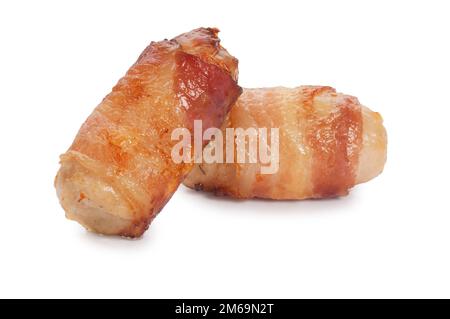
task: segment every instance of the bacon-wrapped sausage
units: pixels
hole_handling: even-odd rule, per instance
[[[173,129],[185,127],[192,131],[194,120],[203,120],[203,128],[220,127],[230,107],[242,92],[237,83],[237,60],[219,45],[218,29],[200,28],[172,39],[149,44],[137,61],[97,107],[82,126],[69,150],[61,156],[61,166],[55,181],[58,196],[68,218],[77,221],[88,229],[97,233],[137,237],[143,234],[152,220],[170,198],[193,165],[188,163],[175,164],[171,158],[171,150],[175,142],[170,139]]]
[[[338,93],[330,87],[304,86],[292,89],[286,88],[246,89],[228,115],[222,127],[222,132],[227,128],[279,128],[279,156],[278,171],[273,174],[262,174],[262,163],[238,163],[235,152],[234,163],[208,163],[197,164],[183,183],[189,187],[239,198],[298,199],[334,197],[345,195],[356,184],[370,180],[382,172],[386,158],[387,139],[381,116],[360,104],[356,98]]]

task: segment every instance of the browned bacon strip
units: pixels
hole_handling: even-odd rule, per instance
[[[348,96],[344,96],[336,106],[336,110],[328,114],[317,114],[314,108],[314,99],[316,95],[327,93],[332,95],[336,95],[335,89],[327,87],[311,87],[304,90],[310,93],[304,107],[310,111],[309,115],[306,120],[310,123],[306,135],[306,141],[312,152],[312,177],[313,193],[312,197],[320,198],[346,195],[348,191],[355,183],[357,165],[362,144],[362,120],[361,107],[356,98]]]

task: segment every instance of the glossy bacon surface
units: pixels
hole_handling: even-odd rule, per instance
[[[365,107],[354,97],[338,93],[333,88],[316,86],[303,86],[295,88],[284,88],[246,89],[233,107],[223,124],[222,131],[228,128],[279,128],[279,170],[274,174],[261,174],[261,163],[237,163],[235,153],[235,163],[227,163],[197,164],[183,183],[189,187],[239,198],[298,199],[335,197],[348,194],[349,189],[356,184],[367,181],[378,175],[383,169],[386,158],[387,139],[381,116]]]
[[[57,194],[68,218],[75,220],[90,230],[104,234],[138,237],[145,231],[152,220],[170,198],[186,175],[192,168],[192,164],[175,164],[171,158],[171,149],[175,142],[170,139],[173,129],[184,127],[192,129],[194,119],[202,120],[204,128],[220,126],[230,108],[242,91],[237,84],[237,61],[219,44],[218,29],[200,28],[172,39],[151,43],[140,56],[137,61],[97,107],[82,126],[69,150],[61,156],[61,167],[55,179]]]

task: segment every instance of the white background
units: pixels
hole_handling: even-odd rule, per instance
[[[449,121],[450,109],[450,7],[448,1],[229,1],[159,1],[125,2],[1,1],[0,8],[0,113],[1,156],[0,189],[2,203],[0,211],[0,297],[211,297],[450,297]],[[357,96],[361,102],[383,115],[389,138],[388,161],[383,174],[371,182],[356,187],[348,197],[336,200],[292,202],[236,201],[197,193],[181,187],[141,239],[135,241],[91,235],[76,223],[66,220],[52,184],[58,167],[58,156],[68,148],[81,124],[151,40],[167,39],[200,26],[215,26],[221,29],[222,44],[240,60],[240,84],[245,87],[313,84],[334,86],[338,91]]]

